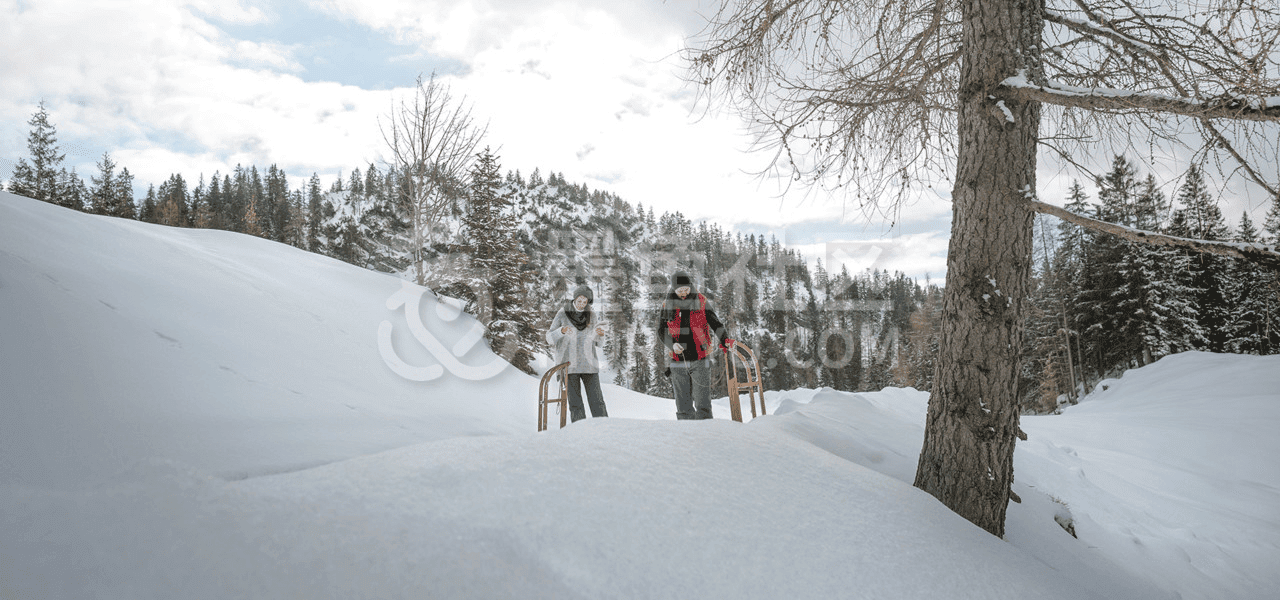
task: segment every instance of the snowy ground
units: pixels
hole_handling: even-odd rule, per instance
[[[492,354],[472,341],[473,321],[396,279],[254,238],[222,232],[172,229],[81,214],[0,192],[0,598],[852,598],[1255,599],[1280,597],[1280,358],[1186,353],[1129,373],[1060,415],[1023,418],[1030,439],[1017,447],[1015,489],[1025,502],[1010,507],[1006,540],[985,534],[911,486],[928,396],[910,389],[858,394],[813,389],[768,393],[769,416],[750,421],[674,422],[671,402],[604,386],[612,419],[585,421],[557,431],[534,434],[536,380],[508,369],[488,377]],[[437,378],[411,382],[392,369],[378,339],[386,321],[400,366]],[[395,296],[421,300],[416,315],[387,304]],[[449,355],[433,354],[420,342],[424,330]]]

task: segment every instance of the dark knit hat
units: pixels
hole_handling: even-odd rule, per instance
[[[678,288],[687,286],[693,289],[694,285],[692,278],[685,271],[678,271],[673,275],[672,282],[672,288]]]
[[[586,285],[579,285],[574,291],[570,299],[570,301],[576,300],[578,297],[582,296],[586,298],[589,305],[593,304],[594,296],[592,290]]]

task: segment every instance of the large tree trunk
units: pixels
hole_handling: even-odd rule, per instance
[[[915,485],[940,499],[947,507],[996,536],[1002,536],[1013,476],[1013,456],[1019,421],[1018,378],[1024,309],[1030,278],[1033,214],[1025,197],[1035,189],[1035,159],[1040,113],[1037,101],[998,102],[989,96],[1002,80],[1039,61],[1043,0],[962,0],[963,58],[960,86],[958,166],[953,194],[953,220],[949,251],[939,354]]]

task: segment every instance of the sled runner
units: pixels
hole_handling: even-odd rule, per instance
[[[549,404],[559,404],[560,425],[561,429],[566,426],[568,406],[567,378],[566,374],[569,363],[565,362],[550,369],[543,375],[540,383],[538,409],[538,431],[545,431],[548,427]],[[555,397],[551,396],[552,379],[556,380],[558,393]]]
[[[757,416],[756,401],[758,396],[760,407],[760,415],[766,414],[763,395],[763,389],[758,361],[750,348],[739,341],[735,341],[725,361],[726,384],[728,389],[732,419],[739,422],[743,421],[740,403],[740,394],[745,391],[750,401],[753,419]],[[738,376],[739,372],[743,374],[745,381],[739,381]],[[738,363],[742,364],[741,372]]]

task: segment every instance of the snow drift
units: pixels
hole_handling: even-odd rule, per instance
[[[0,573],[0,597],[87,598],[441,598],[462,597],[647,598],[1264,598],[1280,587],[1274,567],[1280,557],[1280,437],[1280,358],[1180,354],[1124,376],[1060,416],[1024,418],[1031,439],[1018,446],[1015,489],[1025,501],[1010,508],[1007,540],[990,537],[911,486],[928,395],[909,389],[854,395],[825,389],[767,393],[771,415],[748,422],[674,422],[672,402],[604,386],[612,419],[587,420],[558,431],[534,434],[536,381],[511,369],[474,381],[448,370],[425,382],[399,376],[377,340],[389,322],[393,355],[412,367],[447,366],[410,331],[416,318],[458,365],[481,368],[496,358],[474,338],[475,322],[427,291],[415,316],[387,301],[407,291],[399,280],[259,239],[225,232],[174,229],[79,213],[0,193]]]

